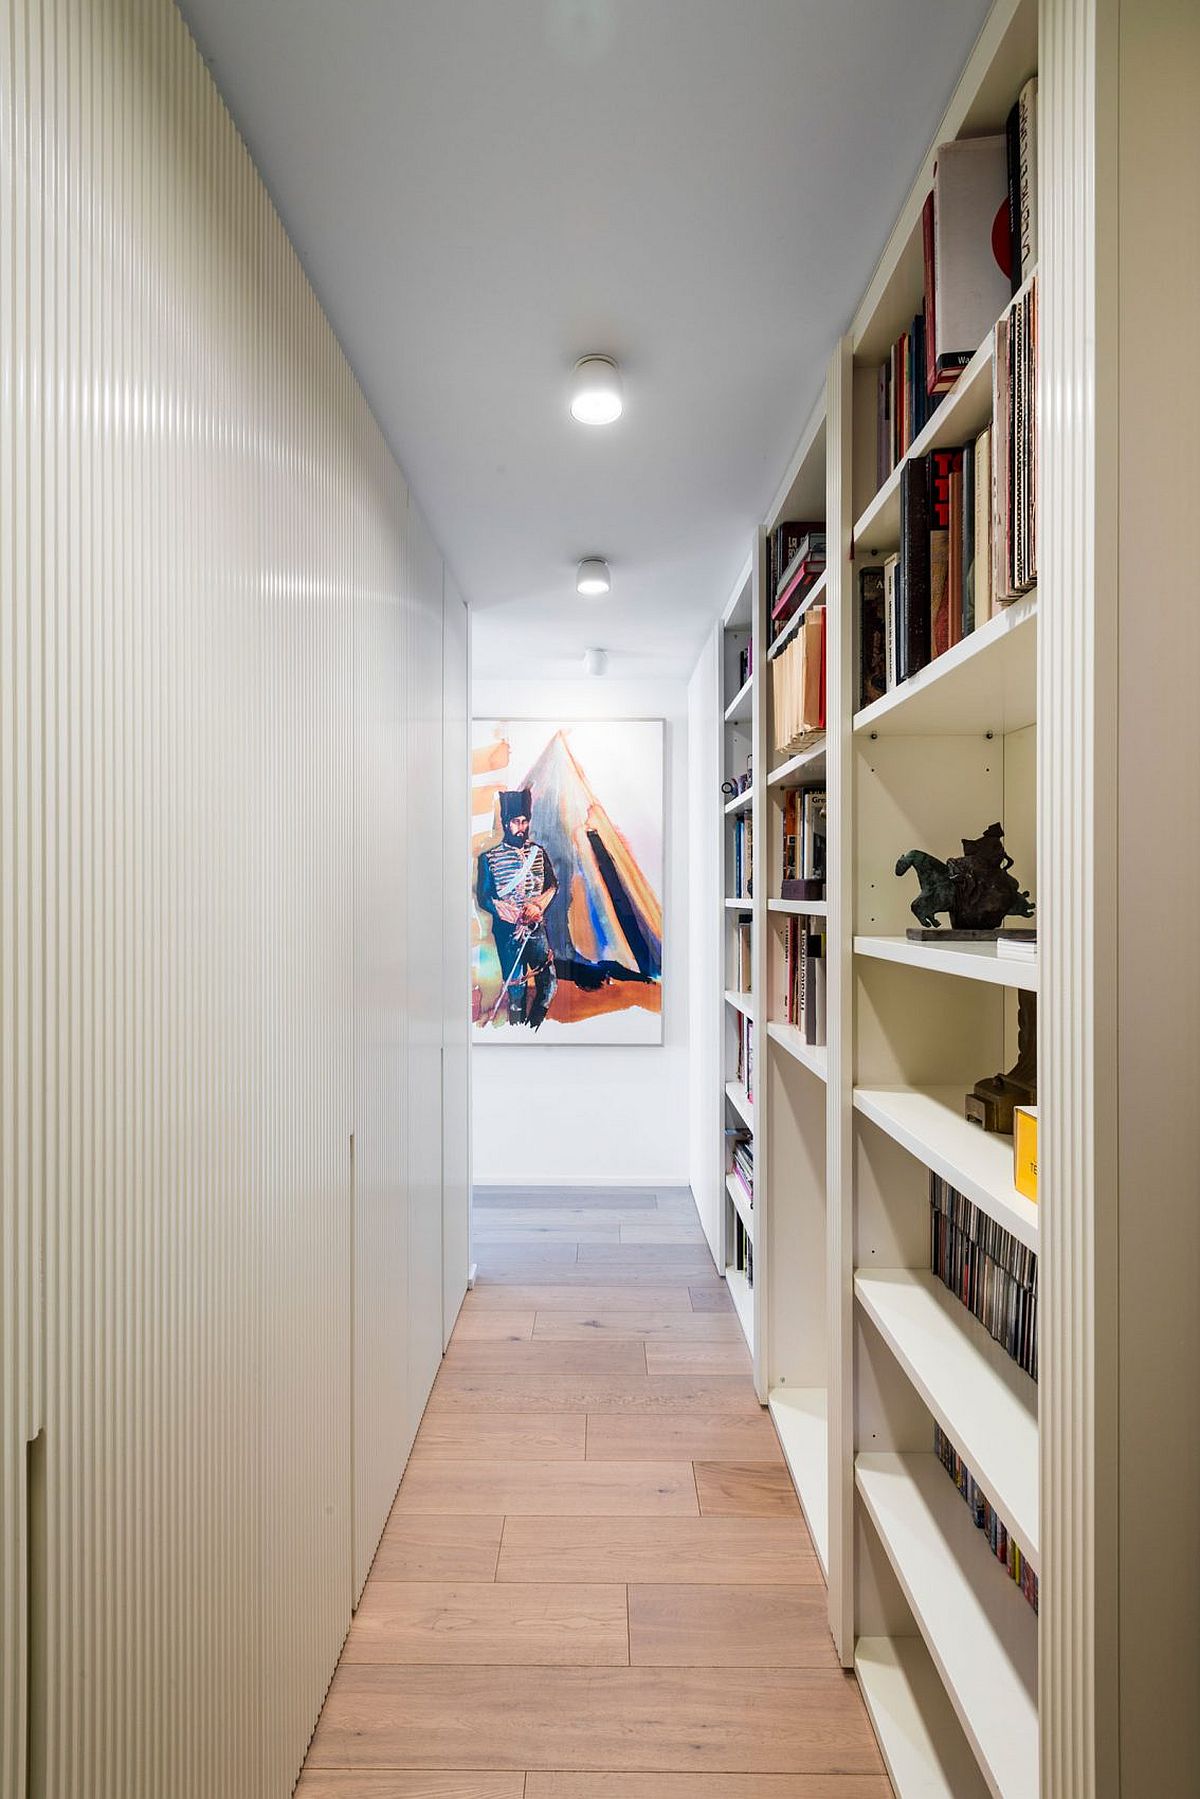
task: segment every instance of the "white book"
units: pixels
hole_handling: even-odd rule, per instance
[[[935,353],[943,367],[964,366],[984,340],[1011,298],[1011,279],[994,254],[994,229],[999,214],[1006,233],[1008,212],[1007,148],[1004,134],[956,140],[939,147],[934,176]]]
[[[896,610],[897,606],[899,571],[899,554],[892,554],[884,561],[884,603],[886,684],[889,692],[898,685]]]

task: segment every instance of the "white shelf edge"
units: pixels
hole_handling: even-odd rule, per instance
[[[789,916],[809,915],[816,916],[827,916],[827,900],[812,901],[794,900],[787,900],[772,898],[767,901],[768,911]]]
[[[1037,963],[997,955],[995,943],[945,943],[910,941],[906,936],[876,935],[855,935],[853,952],[866,958],[884,960],[928,971],[1026,991],[1037,991]]]
[[[828,1581],[828,1446],[827,1393],[825,1388],[803,1388],[780,1385],[769,1391],[768,1405],[823,1573]]]
[[[754,1103],[747,1095],[744,1083],[729,1080],[725,1085],[725,1093],[727,1098],[749,1129],[754,1130]]]
[[[732,1008],[744,1016],[748,1017],[752,1016],[753,997],[751,993],[726,989],[724,993],[725,1002]]]
[[[752,673],[743,684],[725,710],[723,717],[725,723],[743,722],[748,715],[740,710],[742,703],[752,695],[753,683]]]
[[[1031,1799],[1038,1791],[1037,1618],[975,1525],[970,1510],[932,1451],[913,1453],[859,1453],[855,1463],[856,1486],[994,1799]]]
[[[929,1269],[859,1269],[854,1276],[855,1297],[929,1410],[955,1445],[1035,1571],[1038,1566],[1039,1454],[1037,1385],[990,1336],[986,1329]]]
[[[752,1204],[732,1172],[726,1174],[726,1189],[753,1245],[755,1242],[755,1217]]]
[[[1033,1251],[1039,1248],[1039,1207],[1017,1191],[1011,1180],[1011,1138],[981,1131],[958,1112],[966,1087],[912,1087],[855,1088],[853,1107]]]
[[[724,903],[725,908],[748,911],[752,909],[753,901],[751,897],[726,897]]]
[[[725,1270],[726,1284],[750,1352],[754,1354],[754,1294],[744,1273],[731,1264]]]
[[[726,816],[732,816],[751,807],[755,796],[755,790],[753,785],[726,803],[724,810]]]
[[[798,1027],[783,1021],[769,1021],[766,1028],[768,1038],[776,1044],[780,1050],[798,1062],[822,1081],[828,1081],[828,1050],[826,1045],[810,1045],[803,1038]]]
[[[855,1650],[855,1673],[897,1799],[987,1799],[988,1788],[924,1643],[917,1637],[859,1637]]]
[[[812,768],[815,773],[815,764],[824,761],[826,750],[826,739],[823,733],[819,741],[797,753],[775,768],[768,774],[768,787],[779,785],[801,785],[801,781],[793,781],[792,777],[800,774],[806,769]]]
[[[782,651],[798,629],[800,621],[810,609],[819,602],[825,594],[828,570],[824,570],[815,582],[797,609],[789,618],[784,628],[768,647],[767,654],[768,661],[774,660]]]
[[[1021,629],[1036,623],[1038,595],[1035,590],[1013,601],[958,643],[935,658],[914,675],[854,714],[851,727],[856,735],[868,733],[903,716],[904,709],[944,682],[951,682],[964,668],[990,653]],[[980,729],[986,728],[986,720],[981,720]]]

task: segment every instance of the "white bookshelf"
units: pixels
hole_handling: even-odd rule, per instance
[[[757,1029],[754,1364],[827,1578],[830,1628],[844,1666],[855,1668],[898,1799],[1034,1799],[1043,1792],[1098,1799],[1101,1771],[1128,1762],[1146,1788],[1166,1792],[1200,1753],[1194,1694],[1200,1675],[1190,1540],[1176,1525],[1200,1506],[1200,1478],[1189,1463],[1162,1483],[1142,1472],[1179,1426],[1162,1367],[1200,1355],[1194,1300],[1197,1029],[1185,998],[1200,982],[1200,953],[1171,911],[1195,861],[1194,788],[1200,737],[1182,621],[1189,617],[1186,537],[1161,526],[1195,508],[1193,424],[1200,393],[1196,359],[1163,357],[1163,343],[1192,341],[1198,314],[1193,252],[1181,253],[1177,184],[1162,175],[1200,150],[1193,94],[1200,57],[1200,14],[1176,0],[1118,12],[1089,0],[995,0],[918,172],[846,331],[753,544],[741,614],[753,627],[754,900],[755,1025]],[[999,131],[1027,76],[1039,72],[1037,588],[1006,605],[910,679],[863,707],[858,672],[858,574],[899,547],[900,472],[876,480],[877,371],[919,307],[923,281],[922,211],[941,142]],[[825,517],[828,566],[811,602],[827,607],[826,732],[810,745],[777,749],[771,731],[772,676],[762,546],[777,521]],[[1027,1250],[1040,1253],[1038,1386],[930,1270],[929,1175],[939,1175]],[[917,877],[894,872],[911,848],[946,859],[995,820],[1035,906],[1041,953],[1024,961],[985,943],[909,940]],[[1010,1140],[967,1123],[963,1099],[979,1080],[1013,1066],[1022,997],[1038,995],[1040,1204],[1016,1192]],[[808,912],[826,937],[827,1043],[814,1045],[780,1016],[778,945],[789,914]],[[781,900],[777,841],[786,794],[813,784],[827,789],[828,865],[824,905]],[[1038,1615],[991,1551],[932,1447],[935,1425],[947,1434],[1037,1577],[1056,1626],[1039,1642]],[[994,383],[990,331],[909,454],[973,440],[989,421]],[[1137,1519],[1137,1574],[1122,1573],[1117,1516]],[[1153,1664],[1155,1704],[1139,1705],[1121,1669]],[[1143,878],[1164,843],[1187,869],[1165,884]],[[1117,178],[1117,99],[1123,144],[1141,146]],[[1173,1767],[1165,1743],[1192,1735]],[[1178,1235],[1187,1253],[1173,1261],[1161,1246]],[[1154,280],[1140,280],[1139,254],[1154,257]],[[732,685],[720,706],[745,707]],[[752,1297],[731,1285],[741,1316]]]
[[[844,1665],[856,1669],[898,1799],[1033,1799],[1038,1792],[1037,1614],[994,1556],[932,1446],[935,1425],[949,1437],[1032,1569],[1040,1571],[1041,1451],[1037,1385],[930,1270],[929,1177],[938,1174],[1030,1251],[1040,1247],[1040,1210],[1013,1185],[1012,1142],[967,1123],[963,1099],[977,1081],[1015,1062],[1018,995],[1038,992],[1039,962],[1000,955],[993,942],[909,940],[916,874],[896,878],[896,863],[913,847],[944,857],[999,818],[1015,874],[1037,903],[1038,592],[1030,591],[874,704],[858,708],[857,575],[899,546],[899,470],[875,487],[875,371],[918,308],[922,283],[921,206],[931,181],[932,155],[921,170],[765,518],[721,631],[749,628],[754,642],[749,694],[728,676],[721,706],[725,777],[740,773],[728,750],[751,753],[755,780],[723,810],[754,821],[753,937],[753,996],[726,993],[726,1016],[752,1015],[757,1045],[754,1104],[726,1070],[723,1114],[755,1131],[755,1206],[728,1177],[729,1216],[751,1214],[755,1286],[728,1270],[730,1290],[828,1586],[830,1626]],[[772,666],[799,623],[769,642],[765,542],[779,521],[825,517],[828,566],[806,602],[827,607],[826,725],[821,737],[797,748],[774,744]],[[997,129],[1037,60],[1037,0],[998,0],[933,140]],[[780,892],[782,820],[789,793],[819,786],[827,791],[828,869],[823,900],[785,901]],[[782,1014],[782,935],[797,917],[826,938],[827,1042],[811,1043]],[[909,453],[975,440],[992,416],[993,342],[990,332]]]

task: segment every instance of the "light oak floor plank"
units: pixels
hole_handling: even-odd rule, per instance
[[[629,1587],[629,1658],[634,1665],[793,1668],[810,1667],[834,1669],[839,1666],[828,1627],[828,1607],[824,1587],[815,1586],[701,1585],[670,1584]]]
[[[443,1372],[438,1379],[427,1410],[495,1411],[585,1411],[589,1413],[642,1412],[657,1414],[686,1411],[758,1415],[762,1411],[746,1377],[702,1369],[693,1376],[681,1374],[634,1377],[566,1375],[492,1376],[485,1373]]]
[[[484,1341],[527,1341],[532,1339],[536,1312],[529,1310],[508,1311],[464,1306],[455,1327],[454,1339],[456,1343]]]
[[[512,1247],[489,1245],[485,1253],[476,1245],[472,1245],[480,1274],[494,1269],[511,1270],[516,1273],[538,1271],[545,1267],[559,1266],[572,1267],[577,1265],[579,1257],[579,1246],[574,1242],[561,1243],[523,1244]]]
[[[690,1340],[656,1339],[646,1341],[647,1372],[651,1374],[675,1374],[691,1370],[706,1370],[749,1381],[751,1377],[751,1360],[743,1337],[739,1342],[698,1342]]]
[[[543,1412],[518,1412],[483,1415],[429,1409],[425,1415],[414,1446],[413,1455],[456,1460],[494,1460],[583,1461],[586,1448],[586,1417],[582,1412],[557,1415]]]
[[[486,1251],[489,1246],[514,1247],[526,1244],[617,1244],[622,1241],[618,1224],[584,1229],[577,1226],[529,1225],[521,1226],[511,1223],[496,1226],[476,1225],[472,1233],[472,1243]]]
[[[825,1591],[818,1562],[802,1519],[699,1518],[562,1520],[507,1518],[496,1575],[500,1582],[619,1580],[626,1583],[753,1584],[759,1588],[802,1584],[819,1590],[822,1605]]]
[[[554,1342],[539,1341],[505,1342],[452,1341],[443,1364],[446,1373],[485,1373],[491,1375],[521,1374],[646,1375],[645,1350],[639,1341],[614,1339],[610,1341]]]
[[[663,1284],[661,1275],[653,1282],[642,1282],[614,1273],[611,1280],[605,1282],[597,1269],[576,1267],[580,1279],[566,1278],[566,1269],[554,1269],[545,1283],[530,1280],[520,1284],[498,1282],[477,1286],[468,1296],[467,1302],[472,1308],[545,1310],[552,1309],[578,1310],[592,1307],[683,1312],[692,1311],[691,1288],[681,1284]]]
[[[403,1515],[394,1510],[386,1526],[371,1569],[369,1584],[381,1581],[494,1581],[504,1519],[500,1516],[435,1516]]]
[[[769,1417],[761,1412],[758,1416],[691,1415],[651,1417],[596,1414],[588,1420],[586,1453],[588,1460],[686,1459],[692,1461],[731,1463],[784,1463],[779,1441]]]
[[[607,1266],[622,1268],[650,1267],[661,1270],[663,1277],[684,1277],[697,1270],[705,1278],[719,1278],[706,1241],[701,1245],[581,1245],[578,1255],[578,1264],[597,1268]]]
[[[706,1238],[698,1225],[638,1223],[620,1223],[620,1242],[627,1245],[644,1246],[693,1245],[702,1246],[706,1244]]]
[[[695,1472],[702,1513],[713,1516],[746,1516],[751,1517],[790,1516],[799,1512],[799,1504],[786,1467],[757,1463],[696,1462]]]
[[[733,1303],[725,1284],[721,1282],[720,1286],[708,1285],[704,1286],[694,1285],[690,1287],[690,1301],[693,1310],[699,1312],[733,1311]]]
[[[583,1666],[628,1666],[629,1644],[625,1586],[619,1585],[380,1583],[368,1585],[346,1641],[342,1664]],[[644,1648],[668,1643],[670,1608],[644,1601]]]
[[[884,1775],[757,1774],[595,1773],[580,1774],[531,1772],[527,1775],[524,1799],[890,1799],[891,1787]]]
[[[509,1772],[406,1770],[392,1769],[382,1772],[340,1769],[310,1772],[302,1776],[294,1799],[523,1799],[524,1774]]]
[[[609,1668],[491,1668],[343,1666],[336,1675],[310,1751],[309,1767],[486,1767],[518,1770],[880,1773],[882,1764],[853,1680],[839,1672],[815,1670]]]
[[[524,1209],[532,1211],[543,1211],[551,1209],[581,1212],[616,1209],[641,1212],[658,1210],[658,1196],[647,1190],[581,1189],[557,1193],[552,1189],[483,1189],[475,1188],[472,1204],[479,1211]]]
[[[411,1461],[396,1501],[396,1513],[430,1512],[440,1514],[503,1513],[506,1517],[629,1516],[697,1515],[698,1509],[691,1462],[681,1461],[618,1463],[592,1462],[453,1461],[430,1457]]]
[[[535,1313],[533,1341],[581,1341],[639,1337],[647,1341],[676,1340],[745,1344],[737,1317],[698,1313],[693,1311],[662,1315],[648,1311],[612,1310],[597,1307],[573,1311],[562,1309]]]

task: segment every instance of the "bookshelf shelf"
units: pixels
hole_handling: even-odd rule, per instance
[[[1024,728],[1036,721],[1036,642],[1037,592],[1017,600],[905,682],[854,715],[853,728],[857,736],[981,735],[990,730],[998,737]]]
[[[827,1393],[824,1388],[803,1388],[780,1385],[770,1391],[768,1404],[778,1437],[803,1509],[816,1552],[824,1573],[828,1576],[828,1440]]]
[[[767,1037],[778,1046],[781,1051],[800,1063],[821,1080],[827,1080],[828,1066],[828,1053],[826,1045],[810,1045],[804,1038],[798,1026],[781,1021],[770,1021],[767,1025]]]
[[[729,1264],[726,1269],[726,1283],[734,1308],[752,1355],[754,1350],[754,1293],[744,1272]]]
[[[726,1190],[753,1244],[755,1235],[755,1216],[752,1204],[733,1173],[726,1175]]]
[[[911,941],[905,936],[855,936],[854,951],[856,955],[901,964],[934,972],[1010,988],[1037,992],[1037,963],[998,955],[995,944],[963,942],[943,945]]]
[[[920,1637],[861,1637],[855,1647],[855,1671],[897,1799],[986,1799],[989,1790],[950,1704],[940,1678]]]
[[[1037,1619],[1022,1595],[992,1555],[969,1510],[933,1453],[867,1453],[856,1457],[855,1484],[994,1799],[1031,1799],[1038,1791]]]
[[[800,605],[788,620],[767,651],[768,660],[774,660],[783,650],[795,634],[806,612],[816,605],[823,604],[825,600],[827,576],[827,570],[816,580]]]
[[[732,1079],[725,1084],[725,1095],[748,1129],[754,1130],[754,1103],[748,1096],[745,1084]]]
[[[726,708],[724,714],[725,723],[745,722],[751,718],[753,687],[753,676],[749,676]]]
[[[751,993],[727,989],[724,996],[726,1004],[736,1011],[745,1016],[751,1016],[753,1008],[753,997]]]
[[[750,897],[726,897],[723,904],[727,910],[750,912],[754,903]]]
[[[826,748],[824,735],[820,740],[796,754],[772,770],[768,777],[768,786],[786,788],[817,784],[824,777]]]
[[[776,899],[772,898],[767,903],[768,912],[790,916],[825,916],[827,912],[827,902],[823,900],[808,901]]]
[[[754,788],[750,787],[727,802],[724,808],[726,816],[733,816],[751,809],[754,803]]]
[[[925,1269],[860,1270],[855,1277],[855,1296],[928,1408],[952,1440],[1006,1523],[1010,1533],[1036,1570],[1038,1563],[1038,1418],[1036,1385],[935,1275]]]
[[[967,1122],[962,1112],[965,1084],[960,1087],[887,1088],[856,1088],[853,1097],[854,1108],[950,1184],[1035,1253],[1039,1246],[1038,1206],[1019,1193],[1012,1182],[1012,1138],[984,1131]]]

